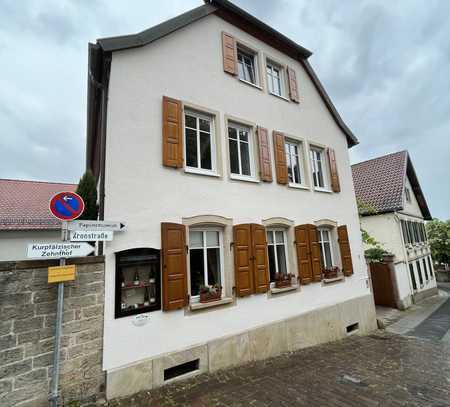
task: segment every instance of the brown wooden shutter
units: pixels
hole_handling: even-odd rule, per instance
[[[346,225],[342,225],[337,228],[338,235],[338,239],[340,250],[342,265],[342,269],[345,276],[349,276],[353,274],[352,258],[351,253],[349,242],[347,229]]]
[[[273,131],[273,135],[274,151],[276,171],[277,182],[280,184],[288,184],[288,175],[286,159],[285,145],[285,141],[284,134],[280,132]]]
[[[223,67],[224,71],[230,74],[235,75],[237,74],[237,51],[235,38],[229,34],[222,32],[222,38],[223,60]]]
[[[330,148],[327,149],[329,163],[331,180],[331,187],[333,192],[340,192],[340,185],[338,173],[337,166],[336,158],[334,149]]]
[[[297,256],[298,269],[300,281],[301,284],[310,284],[313,280],[312,267],[311,263],[308,228],[308,225],[300,225],[295,227],[295,241]]]
[[[164,96],[163,99],[163,132],[162,136],[163,154],[163,165],[168,167],[181,168],[183,165],[183,158],[182,113],[182,105],[181,101]]]
[[[252,294],[254,291],[253,270],[252,253],[251,224],[241,224],[233,226],[234,240],[234,249],[235,271],[235,277],[236,295],[240,297],[246,296]]]
[[[270,151],[268,135],[268,131],[265,128],[258,126],[257,130],[259,150],[260,177],[262,181],[272,182],[272,172]]]
[[[289,96],[291,100],[297,103],[299,103],[299,96],[298,87],[297,83],[295,70],[289,67],[287,67],[287,72],[289,88]]]
[[[162,252],[163,296],[163,309],[167,311],[182,308],[188,303],[187,286],[186,239],[186,230],[184,225],[172,223],[161,223],[161,236],[162,240],[161,245]]]
[[[308,227],[309,242],[310,248],[311,265],[312,269],[313,281],[317,282],[321,281],[322,274],[321,255],[317,228],[315,225],[309,224]]]
[[[252,238],[252,255],[253,264],[255,293],[263,293],[268,291],[269,287],[269,280],[268,257],[267,243],[266,230],[264,226],[256,224],[251,224]]]

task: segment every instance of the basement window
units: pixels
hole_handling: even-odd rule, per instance
[[[346,329],[347,334],[351,334],[357,331],[358,331],[359,327],[359,323],[354,323],[352,324],[347,326]]]
[[[195,371],[199,370],[199,359],[195,359],[195,360],[183,363],[164,370],[164,381],[167,381]]]

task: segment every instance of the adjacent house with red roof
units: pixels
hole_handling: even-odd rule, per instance
[[[26,248],[28,243],[61,241],[61,222],[53,217],[49,210],[49,202],[51,197],[58,192],[65,191],[76,191],[76,184],[0,179],[0,261],[22,260],[26,258]]]
[[[362,215],[361,226],[389,252],[395,255],[394,263],[395,267],[395,284],[397,288],[398,304],[400,308],[406,308],[416,301],[437,292],[430,247],[427,239],[424,222],[432,218],[410,157],[407,151],[402,151],[376,158],[353,165],[352,169],[355,191]]]

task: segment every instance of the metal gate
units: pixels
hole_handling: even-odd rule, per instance
[[[370,263],[370,270],[375,304],[378,305],[396,308],[397,307],[395,299],[394,286],[390,269],[389,265],[384,263]]]

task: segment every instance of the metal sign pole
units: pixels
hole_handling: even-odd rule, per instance
[[[57,311],[56,317],[55,338],[54,346],[53,363],[52,384],[52,388],[50,398],[50,407],[58,407],[59,392],[58,394],[59,380],[60,358],[60,353],[62,330],[63,311],[64,299],[64,282],[58,282],[58,288]],[[68,221],[62,221],[62,242],[67,241],[68,225]],[[60,266],[64,266],[66,263],[66,258],[60,258]]]

